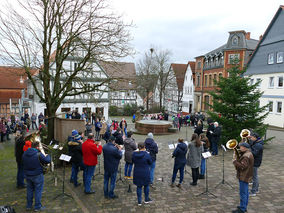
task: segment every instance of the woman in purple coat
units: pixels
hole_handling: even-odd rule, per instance
[[[150,167],[148,167],[152,164],[152,160],[151,157],[146,151],[144,142],[140,142],[139,144],[138,142],[138,147],[139,151],[135,152],[133,152],[132,159],[133,165],[134,163],[134,168],[133,183],[137,186],[137,190],[138,206],[142,206],[142,188],[144,185],[144,191],[145,199],[144,203],[146,204],[152,202],[152,201],[149,196],[150,173]]]

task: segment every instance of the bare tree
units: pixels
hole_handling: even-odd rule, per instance
[[[149,96],[153,95],[154,89],[157,82],[157,76],[155,72],[154,66],[154,62],[152,56],[152,52],[150,53],[146,52],[143,58],[139,60],[138,64],[136,65],[137,69],[137,81],[138,91],[141,95],[142,93],[142,98],[146,99],[146,109],[148,112],[149,108],[149,101],[151,97]]]
[[[17,0],[17,5],[8,5],[1,8],[7,8],[0,13],[0,48],[2,59],[8,63],[24,68],[27,76],[40,100],[46,104],[47,114],[49,118],[48,125],[49,136],[53,138],[54,130],[54,119],[56,111],[66,96],[73,96],[98,90],[100,86],[108,82],[111,79],[100,79],[94,72],[92,76],[96,79],[98,83],[92,86],[85,85],[84,80],[87,76],[83,73],[93,72],[92,63],[102,60],[115,60],[120,57],[124,57],[130,54],[132,50],[129,45],[130,36],[129,31],[130,24],[126,24],[122,21],[122,17],[113,13],[106,0]],[[71,57],[77,61],[75,69],[68,69],[64,68],[64,61]],[[32,73],[30,69],[36,69],[37,73]],[[52,65],[55,69],[51,70]]]

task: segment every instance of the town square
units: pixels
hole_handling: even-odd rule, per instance
[[[283,87],[284,69],[284,2],[276,0],[272,3],[241,0],[239,4],[232,5],[230,1],[221,0],[217,3],[205,0],[204,4],[182,0],[176,4],[170,1],[98,0],[6,0],[1,3],[0,28],[0,184],[2,191],[0,198],[0,212],[207,212],[211,213],[284,212],[284,174],[283,169],[284,134]]]

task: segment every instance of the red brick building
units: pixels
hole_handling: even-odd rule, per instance
[[[209,110],[209,106],[206,104],[212,104],[212,97],[208,92],[215,90],[214,79],[218,81],[220,76],[227,77],[228,74],[227,71],[232,65],[235,59],[239,59],[241,68],[245,67],[247,63],[249,58],[257,46],[258,40],[252,39],[250,37],[250,32],[246,32],[242,30],[240,31],[235,31],[229,32],[229,37],[227,43],[203,55],[196,57],[194,81],[195,88],[194,103],[195,103],[194,110],[196,112],[201,111],[205,111]]]

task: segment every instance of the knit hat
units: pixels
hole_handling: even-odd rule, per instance
[[[147,138],[152,138],[153,140],[153,133],[149,132],[151,133],[148,133]]]
[[[244,146],[242,147],[250,148],[250,145],[248,143],[244,142],[243,142],[238,145],[240,146]]]
[[[72,130],[72,136],[74,140],[74,141],[78,141],[81,140],[81,136],[79,135],[77,130]]]
[[[31,148],[32,142],[30,141],[26,141],[24,147],[23,146],[23,151],[25,151],[29,149],[27,148]]]
[[[257,140],[259,137],[258,133],[254,132],[249,135],[252,136],[256,138]]]

